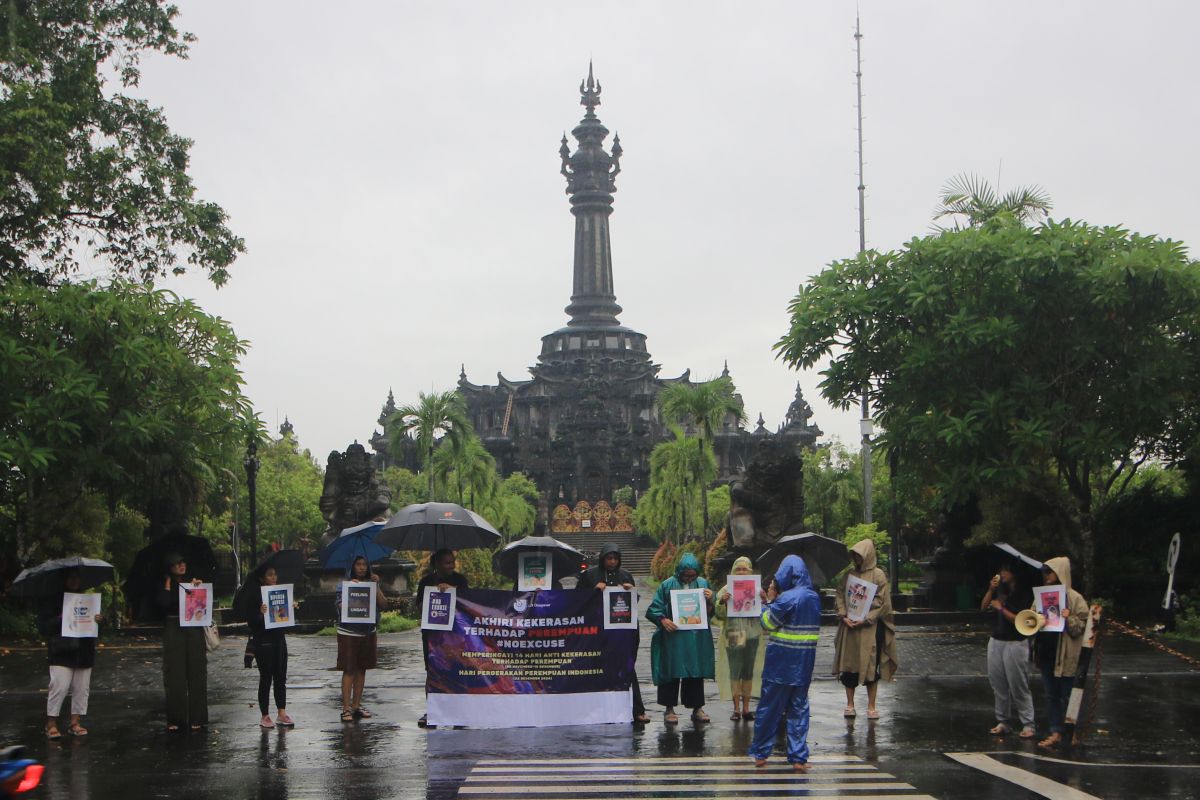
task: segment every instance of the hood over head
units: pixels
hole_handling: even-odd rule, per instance
[[[700,565],[698,560],[694,554],[690,553],[685,553],[681,558],[677,566],[675,573],[675,578],[682,582],[682,574],[686,569],[694,570],[699,577],[700,569]]]
[[[1052,570],[1057,576],[1060,582],[1069,590],[1072,588],[1071,575],[1071,568],[1069,558],[1065,556],[1051,558],[1044,562],[1044,567]]]
[[[863,539],[850,548],[851,553],[857,553],[861,558],[862,564],[858,571],[868,571],[874,569],[877,565],[877,559],[875,546],[871,539]]]
[[[599,566],[603,566],[603,561],[606,556],[610,554],[616,554],[620,560],[621,552],[618,546],[614,543],[610,542],[606,542],[602,546],[599,552],[598,561]],[[618,560],[618,567],[620,562]]]
[[[780,592],[784,592],[796,587],[807,588],[812,588],[812,581],[806,565],[801,557],[793,554],[785,557],[780,566],[776,571],[774,578]]]
[[[736,570],[740,567],[744,567],[747,571],[747,573],[751,573],[753,569],[753,565],[751,559],[746,556],[740,556],[732,563],[730,570],[731,574],[736,574]]]

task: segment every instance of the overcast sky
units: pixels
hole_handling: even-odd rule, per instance
[[[832,410],[818,397],[818,373],[795,373],[774,358],[772,346],[787,329],[787,304],[804,278],[857,250],[853,2],[295,2],[184,0],[179,25],[199,37],[187,61],[157,57],[146,62],[140,92],[165,109],[174,130],[194,140],[191,171],[202,197],[223,205],[248,248],[219,292],[197,275],[167,284],[229,320],[252,347],[243,362],[247,393],[273,432],[286,414],[317,458],[369,437],[390,387],[400,404],[455,385],[461,363],[476,383],[526,378],[545,334],[563,325],[571,287],[573,227],[557,152],[560,137],[580,120],[578,85],[591,58],[604,89],[598,115],[625,147],[611,225],[615,284],[624,324],[644,333],[662,376],[715,377],[726,359],[752,422],[760,411],[774,430],[800,382],[827,436],[856,440],[855,414]],[[1196,209],[1198,5],[1190,2],[863,2],[868,246],[887,250],[929,230],[940,187],[956,173],[978,173],[1003,188],[1039,183],[1055,201],[1055,215],[1200,242]]]

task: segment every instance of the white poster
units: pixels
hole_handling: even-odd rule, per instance
[[[376,584],[372,582],[358,583],[347,581],[342,584],[341,607],[340,621],[344,623],[376,623]]]
[[[637,611],[637,595],[634,589],[626,589],[620,586],[606,586],[603,592],[603,617],[605,630],[624,629],[638,629]]]
[[[548,553],[538,552],[520,552],[518,556],[518,570],[517,591],[530,591],[551,588],[553,567],[551,557]]]
[[[703,630],[709,628],[707,613],[707,606],[702,588],[680,589],[670,591],[671,598],[672,620],[680,630]]]
[[[66,592],[63,598],[61,636],[65,638],[93,638],[98,637],[98,625],[95,620],[101,610],[101,594],[87,594]]]
[[[728,617],[758,617],[762,614],[761,591],[761,575],[728,575],[726,589],[727,593],[726,604]]]
[[[212,583],[202,583],[197,585],[187,584],[179,584],[179,618],[181,627],[209,627],[212,623],[214,595]]]
[[[1046,621],[1041,631],[1050,632],[1061,632],[1065,630],[1065,620],[1061,613],[1066,601],[1066,590],[1064,584],[1034,587],[1035,611],[1043,616]]]
[[[265,628],[270,629],[288,627],[293,627],[296,623],[294,611],[294,584],[280,584],[261,587],[262,605],[266,606],[264,617]]]
[[[853,621],[860,622],[864,621],[871,608],[874,598],[879,587],[873,583],[862,580],[852,575],[847,576],[845,601],[847,614],[847,618]]]
[[[421,617],[421,628],[425,630],[441,630],[448,631],[453,630],[456,610],[456,588],[452,586],[443,591],[439,590],[437,586],[426,586],[423,593]]]

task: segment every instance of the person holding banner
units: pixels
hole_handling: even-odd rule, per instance
[[[163,675],[166,700],[167,731],[173,733],[188,725],[193,732],[198,731],[208,723],[207,693],[207,652],[204,627],[180,626],[180,587],[198,586],[203,582],[198,578],[188,578],[187,564],[182,555],[172,552],[166,556],[163,587],[157,591],[157,604],[164,617],[163,646]]]
[[[1071,693],[1082,647],[1082,639],[1089,614],[1088,602],[1071,586],[1071,565],[1067,556],[1047,559],[1042,568],[1044,585],[1062,585],[1066,592],[1066,600],[1059,611],[1064,624],[1061,632],[1040,631],[1035,638],[1035,660],[1042,674],[1050,734],[1038,743],[1040,748],[1051,749],[1061,744],[1065,730],[1065,716],[1067,703]],[[1035,601],[1033,611],[1043,613]]]
[[[39,632],[46,637],[49,668],[46,733],[48,739],[57,740],[62,738],[58,723],[67,694],[71,694],[71,712],[68,731],[73,736],[85,736],[89,732],[82,726],[81,717],[87,714],[90,691],[90,679],[94,664],[96,637],[63,636],[63,613],[66,594],[79,592],[81,581],[78,569],[69,569],[62,572],[63,590],[41,601],[37,614]],[[97,613],[93,621],[98,625],[102,619]]]
[[[439,591],[445,591],[452,587],[459,591],[470,589],[467,578],[456,570],[456,552],[445,547],[432,553],[425,573],[418,583],[417,594],[418,599],[423,598],[425,587],[437,587]],[[421,629],[423,658],[427,673],[429,662],[429,630]],[[423,714],[417,721],[418,727],[427,727],[427,714]]]
[[[376,595],[376,609],[383,608],[388,602],[378,586],[378,576],[372,573],[369,561],[363,556],[357,556],[347,571],[346,580],[338,585],[335,600],[338,616],[336,631],[338,647],[336,669],[342,671],[341,692],[342,703],[341,722],[350,722],[357,718],[370,718],[374,715],[362,705],[366,671],[377,667],[377,640],[375,614],[369,622],[347,622],[342,620],[342,605],[343,587],[346,583],[355,584],[373,584]]]
[[[684,553],[674,574],[660,585],[646,613],[646,618],[657,627],[651,641],[652,673],[653,681],[658,688],[657,701],[665,707],[664,721],[667,725],[679,723],[674,707],[680,703],[692,710],[692,721],[706,724],[711,719],[704,711],[704,679],[714,679],[715,666],[712,633],[707,626],[699,630],[680,630],[673,618],[671,591],[700,589],[710,613],[713,594],[706,580],[699,576],[700,565],[694,554]]]
[[[755,721],[754,738],[748,753],[755,760],[755,767],[764,767],[772,751],[781,719],[786,718],[787,758],[795,772],[809,772],[807,736],[810,718],[808,694],[813,672],[820,626],[821,604],[803,559],[796,555],[788,555],[783,560],[765,594],[766,606],[759,621],[768,638],[762,681],[762,692]]]
[[[850,718],[856,715],[854,699],[856,686],[865,685],[867,689],[868,708],[866,715],[871,720],[879,718],[876,701],[879,679],[892,680],[897,668],[894,616],[891,603],[889,582],[886,573],[876,565],[876,551],[872,539],[863,539],[850,548],[853,564],[842,580],[835,599],[836,611],[840,622],[836,636],[833,674],[838,676],[845,689],[847,703],[843,716]],[[847,594],[852,577],[859,583],[875,584],[875,593],[865,614],[859,619],[849,612]]]
[[[262,592],[247,593],[247,607],[245,615],[251,634],[254,655],[259,672],[258,702],[261,715],[260,728],[272,729],[277,726],[288,728],[294,727],[294,722],[286,712],[286,688],[288,653],[284,627],[267,627],[268,606],[262,602]],[[277,585],[278,578],[276,570],[272,565],[260,566],[247,580],[259,589]],[[273,685],[278,718],[273,722],[269,714],[269,702]]]
[[[718,591],[715,600],[715,615],[722,621],[718,659],[718,672],[727,670],[728,678],[727,686],[720,686],[722,699],[726,699],[726,690],[731,694],[733,709],[730,719],[734,721],[743,720],[750,721],[755,719],[755,713],[750,710],[750,699],[762,692],[757,677],[762,667],[762,660],[759,656],[762,627],[757,617],[734,616],[729,615],[730,594],[727,585]],[[730,575],[739,576],[754,575],[751,560],[744,555],[734,561]]]
[[[606,587],[610,586],[633,590],[635,585],[635,580],[631,573],[621,567],[621,551],[615,543],[605,543],[602,547],[597,561],[597,565],[586,570],[579,575],[576,589],[603,591]],[[645,709],[641,694],[639,682],[635,676],[632,685],[633,704],[632,719],[635,724],[644,725],[650,721]],[[635,659],[638,646],[638,639],[634,640]]]

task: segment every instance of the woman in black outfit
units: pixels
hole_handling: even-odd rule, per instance
[[[423,602],[425,587],[436,586],[440,592],[452,587],[459,591],[467,590],[469,586],[466,577],[456,571],[456,553],[449,549],[440,549],[432,554],[425,574],[418,583],[417,597],[418,603]],[[424,661],[428,672],[429,645],[428,641],[429,631],[422,629],[422,644]],[[417,722],[420,727],[426,727],[428,715],[422,715]]]
[[[176,732],[186,725],[193,731],[198,731],[208,723],[207,695],[207,649],[203,627],[181,627],[179,615],[179,587],[189,588],[203,582],[198,578],[189,578],[187,564],[180,554],[169,554],[165,560],[166,574],[156,596],[157,605],[164,618],[163,647],[163,670],[168,732]]]
[[[250,595],[246,617],[251,633],[254,655],[259,671],[258,703],[262,717],[259,725],[266,730],[278,726],[286,728],[294,727],[294,722],[286,712],[286,687],[288,652],[284,628],[266,628],[265,621],[267,606],[261,602],[261,593]],[[260,586],[273,586],[279,583],[275,567],[267,566],[258,570],[251,578]],[[278,718],[273,722],[269,714],[269,702],[273,685]]]

